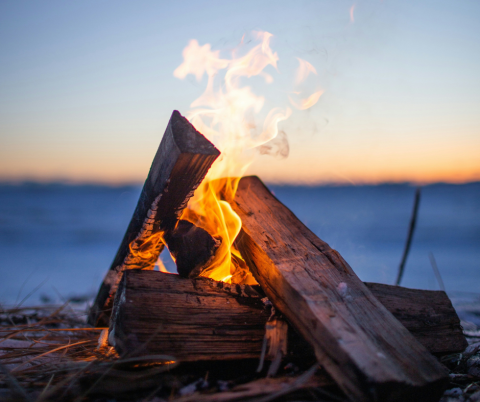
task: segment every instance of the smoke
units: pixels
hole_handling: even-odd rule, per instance
[[[258,147],[259,153],[262,155],[269,155],[280,159],[284,159],[288,157],[290,148],[289,146],[287,134],[282,130],[280,130],[277,136],[271,140],[264,144]]]

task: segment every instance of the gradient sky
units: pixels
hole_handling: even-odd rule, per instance
[[[304,112],[299,112],[282,126],[289,139],[290,153],[288,159],[260,156],[249,170],[269,182],[306,183],[340,182],[373,183],[388,181],[432,182],[437,181],[460,182],[480,179],[480,1],[421,1],[405,0],[345,1],[341,0],[319,1],[86,1],[0,1],[0,180],[62,180],[86,182],[140,182],[144,180],[173,108],[186,113],[191,102],[203,92],[205,81],[179,80],[173,77],[173,71],[182,61],[182,51],[190,39],[197,39],[201,45],[211,42],[213,49],[230,49],[238,43],[243,34],[256,30],[266,30],[274,35],[270,47],[279,54],[279,85],[294,71],[296,56],[309,61],[318,71],[318,82],[325,92],[314,107]],[[269,90],[271,94],[286,95],[275,81]]]

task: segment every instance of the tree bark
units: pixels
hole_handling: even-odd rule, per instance
[[[257,177],[241,178],[232,206],[242,221],[242,230],[236,241],[236,245],[256,279],[274,305],[313,347],[318,361],[328,372],[348,397],[356,401],[397,401],[401,400],[420,401],[435,401],[439,399],[448,380],[447,371],[379,301],[360,280],[338,252],[332,249],[299,221],[291,211],[278,201]]]
[[[101,285],[95,301],[90,311],[89,320],[90,325],[107,326],[115,292],[124,270],[135,268],[146,269],[153,269],[158,257],[164,246],[163,236],[174,228],[182,211],[220,152],[177,111],[174,111],[171,117],[166,130],[156,154],[143,188],[135,211],[116,255],[104,280]]]
[[[265,325],[270,315],[270,308],[262,302],[263,293],[259,286],[231,285],[206,278],[184,279],[177,275],[153,271],[130,270],[124,273],[115,301],[110,330],[110,339],[120,355],[132,353],[141,355],[158,354],[172,355],[182,361],[243,359],[260,358],[265,330]],[[434,353],[450,353],[462,351],[467,345],[460,328],[460,322],[446,294],[441,291],[426,291],[379,284],[365,283],[372,292],[397,319],[409,329],[416,338]],[[288,357],[314,360],[314,351],[291,327],[288,332]]]

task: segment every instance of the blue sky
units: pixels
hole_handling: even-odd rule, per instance
[[[152,1],[89,1],[65,2],[3,1],[0,7],[0,180],[14,180],[127,182],[144,180],[172,110],[189,111],[190,103],[202,93],[205,83],[188,78],[183,82],[173,77],[173,71],[182,61],[182,51],[191,38],[225,52],[237,45],[243,34],[260,29],[274,34],[270,47],[279,54],[279,75],[267,92],[275,99],[280,96],[296,66],[296,56],[309,61],[318,70],[318,81],[325,92],[313,108],[297,114],[283,125],[290,144],[290,157],[281,160],[265,156],[258,158],[250,170],[268,181],[294,183],[412,181],[448,181],[480,180],[480,3],[476,1],[336,1],[194,1],[174,2]],[[350,18],[350,10],[353,5],[354,22]]]

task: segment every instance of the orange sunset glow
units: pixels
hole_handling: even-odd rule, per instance
[[[149,12],[139,15],[127,7],[119,8],[118,20],[100,19],[106,9],[100,8],[97,17],[79,5],[79,21],[90,29],[83,37],[80,22],[71,22],[71,30],[37,19],[42,11],[32,9],[20,19],[14,17],[19,11],[12,5],[6,7],[4,15],[12,15],[2,26],[10,33],[0,44],[6,62],[0,66],[0,140],[0,181],[13,181],[121,183],[142,183],[172,111],[176,109],[187,115],[195,126],[198,116],[188,113],[210,83],[209,75],[231,65],[232,52],[254,48],[256,32],[269,32],[268,46],[273,61],[264,67],[258,76],[249,73],[238,77],[239,86],[258,96],[253,107],[263,111],[258,115],[250,113],[229,121],[233,125],[247,125],[256,132],[262,132],[266,111],[279,107],[285,118],[291,109],[293,115],[274,124],[279,133],[275,144],[257,148],[253,159],[242,168],[242,174],[258,174],[268,182],[290,184],[411,182],[426,183],[439,181],[457,183],[480,180],[479,55],[474,50],[480,38],[468,3],[434,6],[380,2],[341,2],[323,5],[312,2],[281,7],[253,3],[248,7],[231,4],[220,14],[203,12],[206,6],[190,4],[186,25],[168,26],[169,41],[163,40],[168,21],[167,14],[152,5]],[[34,31],[22,28],[18,21],[45,27]],[[126,20],[133,30],[130,40],[123,27]],[[57,11],[70,21],[67,6]],[[183,62],[187,49],[197,55]],[[210,128],[198,127],[208,138]],[[199,60],[211,62],[199,70]]]

